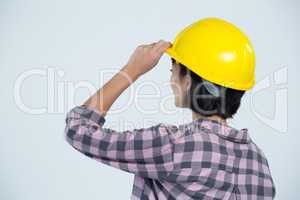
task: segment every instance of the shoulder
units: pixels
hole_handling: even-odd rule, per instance
[[[255,155],[253,157],[255,156],[255,159],[260,163],[269,167],[269,165],[268,160],[263,150],[253,141],[251,141],[251,147],[250,151],[255,152]]]

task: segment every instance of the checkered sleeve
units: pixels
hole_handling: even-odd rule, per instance
[[[105,120],[104,116],[96,109],[85,105],[73,107],[68,113],[65,120],[66,124],[64,134],[66,141],[77,150],[85,155],[102,163],[119,169],[131,173],[141,176],[156,179],[163,179],[173,168],[173,144],[170,135],[169,124],[160,123],[154,126],[147,128],[136,129],[119,132],[115,130],[103,127]]]

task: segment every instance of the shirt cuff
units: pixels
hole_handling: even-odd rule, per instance
[[[101,126],[105,123],[106,119],[105,118],[100,112],[99,110],[93,107],[90,107],[86,105],[79,105],[81,106],[77,106],[70,110],[69,114],[75,113],[80,115],[80,117],[82,117],[86,119],[91,120],[97,124]]]

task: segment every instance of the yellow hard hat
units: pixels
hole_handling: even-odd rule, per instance
[[[246,35],[234,25],[224,20],[216,18],[204,18],[188,26],[177,35],[171,47],[166,50],[166,53],[179,62],[204,79],[222,86],[239,90],[247,90],[253,87],[255,80],[254,72],[255,70],[255,56],[253,47]]]

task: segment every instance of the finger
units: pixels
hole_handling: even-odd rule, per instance
[[[145,45],[145,49],[152,49],[157,43],[158,42],[155,42]]]
[[[146,44],[142,44],[137,47],[144,51],[148,51],[147,50],[152,48],[156,43],[157,42],[152,42],[154,43]]]
[[[164,42],[163,40],[158,40],[160,41],[156,42],[155,46],[153,46],[153,51],[155,51],[156,52]]]
[[[163,54],[166,50],[167,49],[172,45],[170,42],[163,42],[165,43],[161,44],[157,50],[158,55],[159,54]]]
[[[138,45],[137,48],[138,49],[144,49],[146,45],[144,44],[140,44],[142,45]]]
[[[154,52],[155,51],[158,53],[162,53],[170,46],[170,42],[167,42],[163,40],[161,40],[152,48],[154,48]]]
[[[157,44],[157,42],[152,42],[154,43],[149,44],[149,46],[153,46]]]

